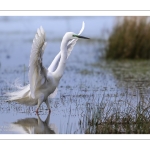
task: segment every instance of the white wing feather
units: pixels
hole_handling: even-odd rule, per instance
[[[45,37],[45,33],[42,27],[40,27],[37,31],[37,32],[33,41],[31,52],[29,66],[29,79],[31,95],[32,98],[35,98],[35,92],[37,88],[38,88],[47,81],[47,70],[44,66],[43,68],[42,60],[42,56],[44,52],[46,46]]]
[[[67,46],[68,51],[67,58],[68,58],[72,51],[74,46],[75,46],[76,43],[78,39],[74,39],[70,41]],[[80,29],[80,32],[77,34],[80,35],[82,33],[85,27],[85,24],[83,20],[81,31]]]

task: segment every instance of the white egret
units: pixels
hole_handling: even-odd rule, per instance
[[[67,32],[63,37],[60,48],[60,51],[56,56],[52,62],[48,69],[46,69],[43,65],[42,60],[42,56],[44,52],[46,45],[45,37],[45,33],[42,27],[40,27],[37,31],[37,32],[33,41],[30,58],[29,65],[29,75],[28,73],[29,79],[29,83],[28,85],[23,87],[21,90],[7,94],[11,97],[6,101],[16,101],[19,103],[29,105],[37,105],[36,113],[37,112],[38,114],[38,110],[43,101],[44,102],[45,102],[50,112],[50,106],[48,100],[48,96],[53,97],[57,91],[57,87],[61,78],[63,75],[65,68],[67,59],[72,51],[74,46],[79,38],[88,39],[90,38],[85,37],[80,35],[84,29],[85,25],[83,21],[82,26],[82,27],[78,35],[72,32]]]

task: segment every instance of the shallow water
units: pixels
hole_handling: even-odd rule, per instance
[[[0,133],[3,134],[37,133],[51,134],[55,133],[60,134],[84,134],[89,132],[91,125],[91,121],[93,118],[97,118],[97,113],[101,102],[106,102],[110,105],[114,104],[115,101],[118,105],[113,107],[119,107],[119,109],[124,111],[128,106],[124,105],[124,101],[129,101],[132,106],[136,107],[137,102],[144,97],[145,100],[149,101],[150,72],[149,67],[150,61],[106,61],[102,59],[99,59],[100,54],[99,50],[102,46],[101,42],[97,40],[99,35],[98,31],[102,29],[103,25],[108,25],[109,29],[112,24],[112,17],[76,17],[67,19],[64,17],[24,17],[15,18],[11,17],[6,18],[0,17],[1,24],[0,33],[1,33],[0,40],[1,45],[0,50],[0,119]],[[90,37],[95,37],[90,42],[81,40],[78,41],[67,63],[65,72],[59,84],[57,96],[52,100],[50,100],[51,112],[48,116],[48,111],[44,102],[41,106],[39,116],[36,115],[35,111],[36,107],[30,107],[14,103],[7,103],[3,101],[8,98],[3,96],[4,93],[16,90],[13,83],[17,80],[23,85],[28,84],[28,65],[32,40],[34,36],[36,28],[43,24],[44,29],[46,30],[48,43],[43,58],[43,63],[47,68],[55,56],[59,52],[60,40],[64,33],[69,29],[75,32],[79,32],[82,20],[84,20],[86,25],[85,30],[83,35],[88,36],[88,32],[90,31]],[[107,113],[107,107],[103,111],[103,120]],[[60,23],[62,26],[60,29]]]

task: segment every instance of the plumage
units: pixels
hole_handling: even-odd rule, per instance
[[[6,101],[16,101],[22,104],[31,105],[37,105],[37,113],[42,102],[45,102],[49,110],[50,110],[49,102],[48,101],[48,97],[53,98],[57,93],[57,87],[61,78],[62,77],[64,72],[67,59],[71,53],[78,39],[78,38],[82,38],[89,39],[80,35],[84,29],[84,23],[83,21],[82,27],[78,35],[72,32],[67,32],[64,36],[61,43],[60,50],[60,51],[56,56],[52,62],[48,69],[47,69],[43,66],[42,59],[43,54],[46,47],[46,43],[45,38],[46,38],[44,30],[41,26],[37,31],[33,40],[30,57],[29,64],[29,75],[28,73],[29,79],[29,85],[25,86],[20,90],[15,92],[9,93],[7,94],[11,97]]]
[[[35,35],[34,42],[33,41],[31,52],[29,64],[29,80],[30,86],[31,96],[34,100],[35,96],[35,93],[38,88],[45,83],[46,85],[47,79],[47,69],[43,66],[42,61],[42,56],[44,52],[46,46],[45,37],[45,33],[42,27],[39,27],[41,28],[37,30],[37,34]]]

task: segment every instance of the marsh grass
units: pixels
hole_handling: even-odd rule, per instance
[[[150,57],[150,26],[149,17],[144,16],[140,17],[136,16],[132,17],[119,17],[116,19],[116,23],[111,34],[110,35],[108,39],[108,43],[105,49],[106,51],[106,58],[117,59],[123,59],[127,58],[132,59],[149,59]]]
[[[88,121],[88,127],[86,131],[84,132],[87,134],[149,134],[150,132],[150,103],[149,98],[145,98],[143,95],[139,95],[140,98],[135,101],[134,99],[129,99],[129,97],[123,100],[123,98],[121,101],[121,96],[118,100],[116,99],[109,101],[108,99],[108,101],[104,98],[99,104],[99,105],[94,108],[92,114],[93,114],[91,118],[89,116]]]

